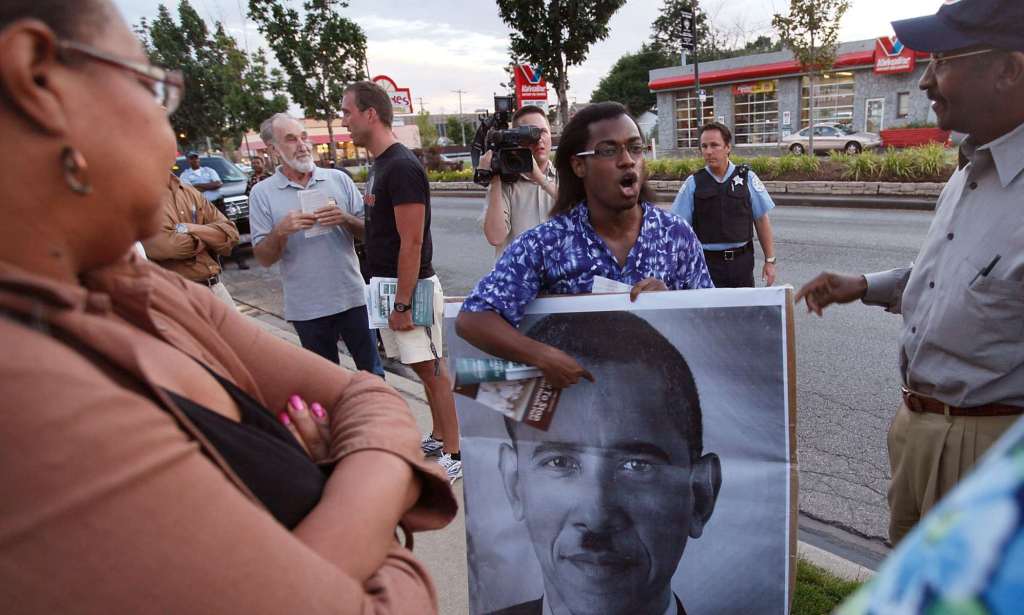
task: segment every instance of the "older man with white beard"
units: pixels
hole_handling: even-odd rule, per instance
[[[312,158],[313,147],[301,122],[283,113],[278,113],[261,123],[261,138],[279,157],[282,163],[273,175],[255,185],[250,194],[250,219],[254,257],[266,268],[280,261],[283,282],[285,318],[293,324],[303,347],[335,363],[339,363],[338,340],[344,341],[358,369],[384,376],[376,342],[368,326],[363,280],[354,248],[354,237],[363,237],[364,229],[362,197],[352,180],[342,171],[316,167]]]

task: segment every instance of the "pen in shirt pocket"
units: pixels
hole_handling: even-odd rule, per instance
[[[992,270],[1001,258],[1001,255],[997,254],[988,265],[981,269],[974,277],[969,284],[969,286],[974,284],[975,280],[976,282],[979,277],[987,277]]]

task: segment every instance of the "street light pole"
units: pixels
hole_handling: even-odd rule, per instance
[[[462,94],[469,92],[459,89],[451,91],[454,93],[457,93],[459,97],[459,122],[461,129],[461,136],[462,146],[466,146],[465,128],[465,124],[461,116],[463,112],[462,103]]]

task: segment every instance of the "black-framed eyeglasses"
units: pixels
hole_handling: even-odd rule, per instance
[[[970,51],[956,54],[942,55],[931,54],[929,58],[929,64],[935,69],[943,67],[951,60],[985,54],[995,51],[996,50],[990,48],[988,49],[983,49]]]
[[[583,151],[574,155],[578,157],[595,156],[602,159],[613,159],[619,157],[624,148],[633,159],[641,158],[646,147],[641,143],[632,143],[624,145],[608,143],[603,143],[598,145],[592,150]]]
[[[77,53],[93,60],[102,62],[133,73],[143,82],[153,95],[156,103],[164,108],[169,116],[178,108],[183,96],[184,79],[180,70],[167,70],[153,65],[122,59],[99,49],[74,41],[58,41],[58,47],[62,53]]]

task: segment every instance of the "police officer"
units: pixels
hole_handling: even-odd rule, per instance
[[[764,185],[754,172],[744,165],[737,166],[729,160],[732,134],[728,127],[718,122],[711,122],[702,127],[700,133],[700,147],[707,166],[685,180],[674,202],[672,212],[689,222],[703,246],[705,258],[715,287],[754,287],[754,253],[752,241],[755,228],[765,257],[762,278],[769,287],[775,282],[775,258],[772,230],[767,212],[773,208],[774,204]]]

